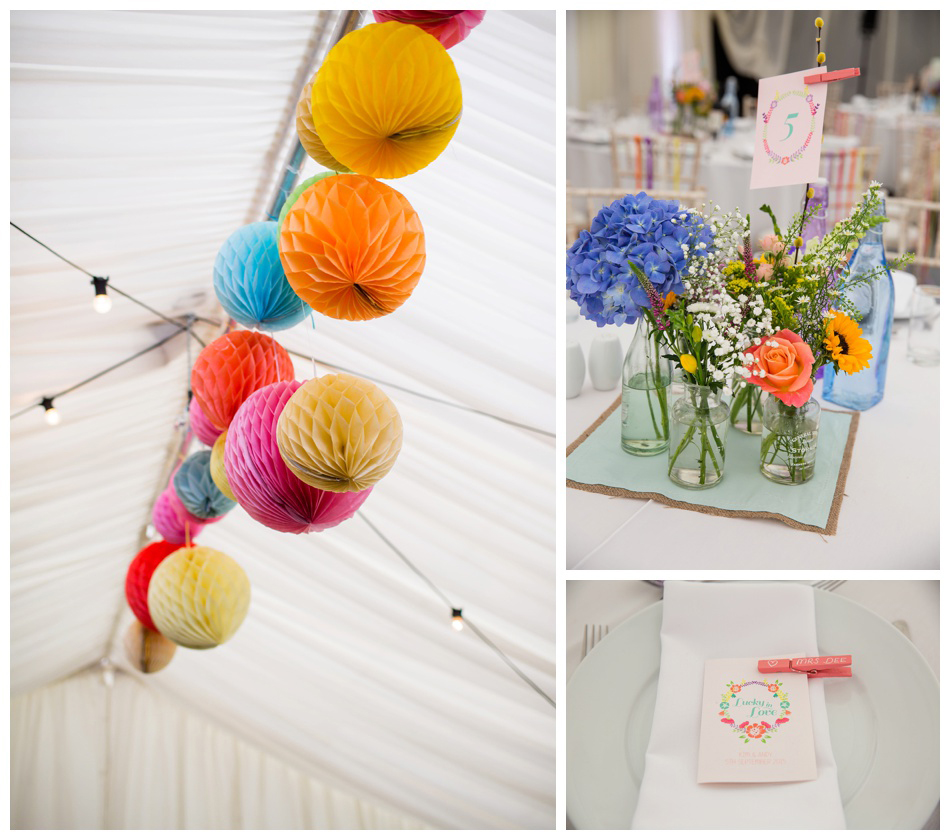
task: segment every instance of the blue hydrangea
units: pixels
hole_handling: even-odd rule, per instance
[[[567,287],[584,316],[601,326],[637,322],[643,308],[650,309],[649,299],[630,265],[631,261],[642,270],[663,299],[670,291],[681,295],[684,290],[682,279],[686,266],[683,243],[694,249],[701,240],[709,247],[714,237],[699,215],[691,214],[685,221],[677,218],[681,213],[678,202],[654,199],[642,191],[635,196],[628,195],[602,208],[593,220],[589,231],[582,231],[567,253]]]

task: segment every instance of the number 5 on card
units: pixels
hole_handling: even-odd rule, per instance
[[[827,88],[827,84],[806,85],[803,77],[816,73],[815,68],[794,73],[761,79],[759,83],[755,128],[755,144],[750,188],[755,189],[809,183],[819,176],[820,153]]]

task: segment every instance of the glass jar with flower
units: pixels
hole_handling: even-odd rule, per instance
[[[621,446],[626,453],[641,456],[656,455],[666,450],[669,440],[668,388],[672,378],[671,361],[662,357],[658,336],[645,318],[641,318],[623,363],[621,414]]]
[[[768,478],[779,483],[800,484],[809,480],[814,474],[821,406],[811,396],[814,385],[815,358],[811,349],[798,334],[786,329],[762,340],[751,349],[752,363],[748,381],[750,387],[757,386],[765,395],[760,462],[760,470]]]
[[[765,241],[754,280],[749,276],[729,289],[738,301],[741,294],[755,291],[771,314],[772,325],[778,329],[757,340],[743,356],[747,384],[764,392],[760,471],[770,480],[785,484],[802,484],[814,477],[820,422],[820,406],[811,398],[816,372],[826,363],[837,373],[851,374],[868,366],[872,350],[854,319],[848,293],[874,281],[877,270],[860,273],[849,271],[847,256],[855,240],[884,219],[877,213],[881,185],[873,182],[847,218],[836,224],[832,232],[805,245],[800,235],[811,215],[824,208],[808,205],[813,193],[806,194],[805,207],[783,235],[768,205],[762,207],[772,218],[775,234]],[[892,265],[901,267],[913,260],[913,254],[905,254]],[[744,260],[751,258],[747,241]]]
[[[670,441],[668,460],[668,477],[677,485],[691,489],[707,489],[720,483],[725,476],[727,433],[729,422],[729,410],[723,401],[723,388],[741,368],[741,354],[748,345],[749,335],[743,328],[744,308],[728,292],[728,261],[723,259],[746,234],[748,221],[737,214],[719,215],[719,207],[698,217],[708,236],[691,242],[685,249],[687,263],[683,281],[683,293],[665,312],[666,325],[663,335],[682,382],[683,393],[671,406]],[[761,300],[754,298],[748,303],[764,313]]]
[[[579,304],[581,314],[601,326],[637,323],[637,332],[624,364],[621,448],[634,455],[655,455],[667,449],[669,433],[667,388],[671,380],[671,366],[664,354],[666,343],[662,337],[668,325],[665,313],[684,288],[682,283],[691,242],[710,238],[691,211],[682,211],[677,202],[654,199],[644,192],[625,196],[602,208],[569,249],[567,256],[567,285],[571,298]]]

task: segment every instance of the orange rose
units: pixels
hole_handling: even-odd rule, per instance
[[[757,385],[787,405],[799,407],[805,404],[811,396],[813,388],[812,374],[815,361],[812,350],[799,336],[787,328],[774,335],[763,339],[749,350],[754,358],[747,381],[751,384]]]

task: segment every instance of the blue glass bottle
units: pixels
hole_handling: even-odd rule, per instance
[[[819,178],[807,184],[814,190],[813,198],[807,201],[805,208],[813,210],[802,234],[805,249],[807,254],[809,243],[815,239],[821,240],[827,234],[827,211],[829,200],[829,188],[827,178]],[[818,369],[815,376],[816,382],[823,378],[827,364]]]
[[[825,367],[823,398],[831,402],[855,410],[866,410],[883,399],[894,306],[894,289],[892,277],[887,265],[883,241],[883,223],[879,223],[866,234],[852,256],[849,266],[850,276],[857,277],[881,269],[872,282],[851,291],[848,296],[857,309],[858,323],[872,348],[872,358],[868,368],[853,374],[835,374],[831,365]],[[885,215],[883,200],[876,212],[880,215]]]

